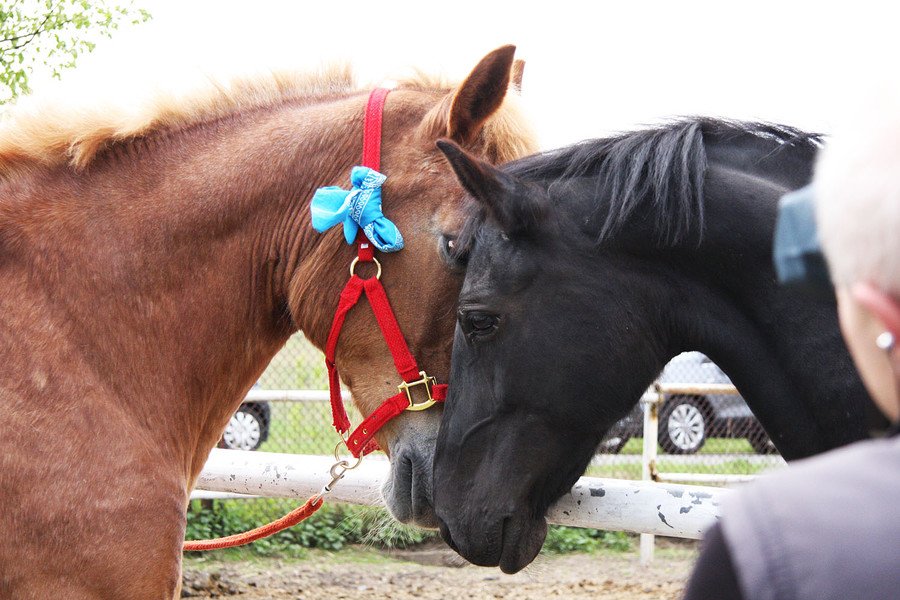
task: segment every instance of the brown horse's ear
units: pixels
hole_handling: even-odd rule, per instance
[[[456,91],[451,104],[447,125],[447,136],[462,145],[467,145],[474,141],[487,119],[501,106],[509,86],[515,50],[515,46],[507,45],[492,51],[480,61]]]
[[[436,142],[437,146],[446,157],[462,186],[493,215],[505,232],[511,235],[521,234],[532,230],[538,226],[545,213],[546,202],[541,191],[526,185],[515,177],[468,153],[452,141],[443,139]]]
[[[525,61],[521,59],[516,59],[513,64],[511,74],[511,83],[518,94],[521,94],[522,88],[522,82],[525,66]]]

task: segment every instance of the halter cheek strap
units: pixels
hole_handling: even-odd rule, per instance
[[[363,293],[367,296],[398,373],[403,382],[398,387],[398,393],[386,400],[367,417],[346,439],[347,448],[356,459],[378,448],[373,437],[386,423],[406,410],[423,410],[446,398],[447,384],[439,384],[419,368],[409,349],[380,280],[381,266],[375,258],[373,244],[366,236],[365,228],[359,228],[356,239],[357,257],[351,265],[351,277],[342,291],[326,345],[325,355],[334,428],[343,436],[350,431],[351,425],[341,398],[339,375],[335,361],[337,345],[346,315],[358,302]],[[378,172],[380,168],[380,156],[383,110],[389,90],[378,88],[373,91],[368,100],[365,114],[363,148],[363,166]],[[363,279],[354,273],[357,262],[374,262],[379,270],[374,277]],[[414,401],[413,395],[415,388],[422,388],[419,402]]]
[[[390,90],[386,88],[376,88],[370,93],[364,115],[363,148],[362,165],[380,172],[381,138],[384,106]]]

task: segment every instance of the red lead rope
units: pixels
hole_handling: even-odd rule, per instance
[[[437,384],[419,368],[407,345],[380,280],[381,267],[374,257],[374,249],[360,228],[357,239],[358,257],[351,265],[351,276],[341,293],[338,305],[326,345],[326,362],[334,427],[342,436],[350,430],[351,425],[342,401],[339,376],[335,362],[336,347],[346,315],[365,292],[394,361],[397,370],[404,383],[399,386],[400,392],[386,400],[355,429],[346,440],[347,447],[354,457],[358,458],[378,448],[374,436],[386,423],[406,410],[423,410],[446,399],[447,384]],[[332,468],[332,481],[323,490],[300,507],[276,521],[249,531],[216,539],[185,541],[183,549],[187,551],[211,550],[242,545],[281,531],[298,523],[312,514],[322,506],[323,496],[350,466],[344,461],[339,460]],[[379,172],[383,107],[389,90],[378,87],[370,94],[365,113],[363,147],[363,165]],[[363,279],[353,273],[353,268],[357,262],[376,262],[378,272],[375,277]],[[422,386],[427,396],[426,401],[414,403],[411,388]]]

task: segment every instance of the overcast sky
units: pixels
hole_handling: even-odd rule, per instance
[[[340,59],[352,63],[361,82],[376,82],[415,67],[461,79],[484,53],[500,45],[513,42],[526,62],[523,97],[545,149],[681,115],[707,115],[776,121],[811,130],[829,131],[834,120],[863,88],[884,77],[896,77],[898,52],[897,12],[883,2],[832,3],[749,2],[600,2],[557,0],[539,2],[450,1],[446,2],[337,1],[312,3],[296,1],[136,0],[154,15],[153,22],[123,31],[97,49],[68,80],[102,81],[107,87],[134,91],[140,83],[163,78],[167,85],[188,85],[198,77],[197,70],[218,74],[293,66],[304,68]],[[35,87],[39,92],[47,85],[38,80]]]

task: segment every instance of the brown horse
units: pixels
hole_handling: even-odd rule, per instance
[[[189,491],[230,416],[275,353],[299,329],[321,349],[354,252],[337,229],[320,236],[309,225],[309,199],[318,186],[346,184],[350,168],[360,161],[365,91],[353,91],[345,70],[301,78],[276,76],[222,87],[188,100],[159,100],[142,114],[23,113],[0,131],[0,494],[0,598],[172,598],[179,594],[181,551]],[[433,142],[446,135],[494,163],[532,152],[534,141],[515,106],[506,101],[515,50],[510,45],[488,54],[457,89],[437,89],[423,79],[404,82],[389,96],[385,110],[382,155],[386,215],[403,231],[406,249],[383,257],[383,283],[418,364],[443,382],[447,379],[459,277],[445,267],[440,255],[461,218],[459,186]],[[377,439],[392,456],[392,482],[385,489],[389,506],[400,519],[432,524],[430,459],[440,411],[401,415]],[[396,370],[370,310],[363,307],[350,312],[336,357],[344,380],[364,415],[398,390]]]

